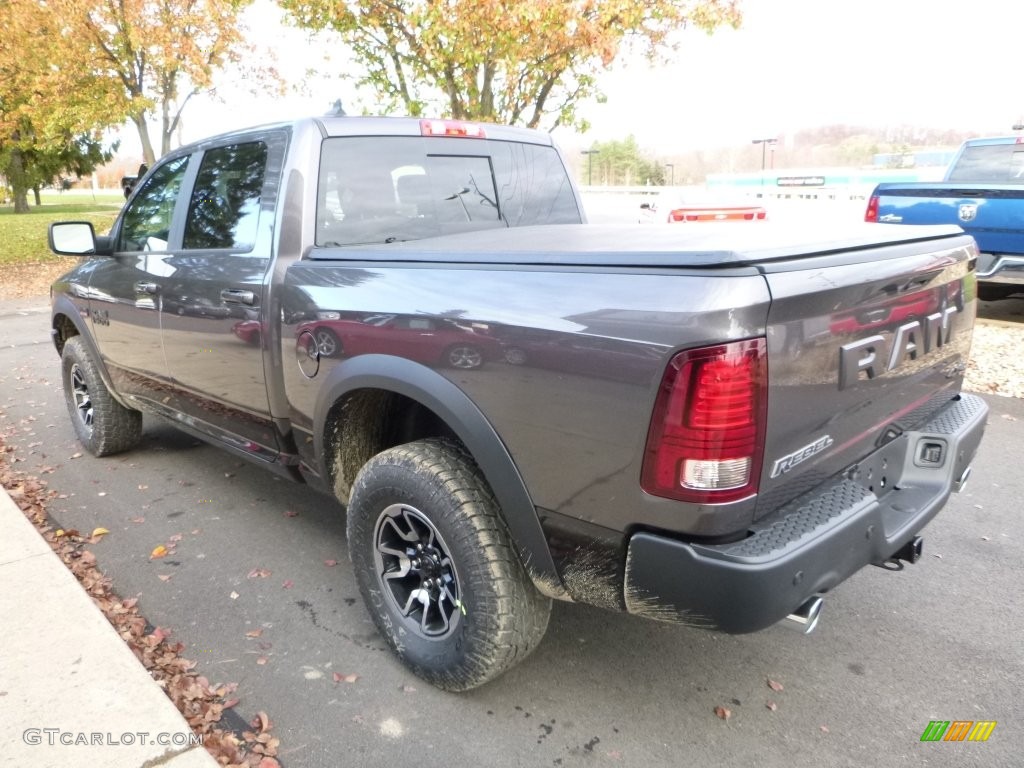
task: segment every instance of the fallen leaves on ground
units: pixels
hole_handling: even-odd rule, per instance
[[[290,589],[294,586],[294,582],[291,580],[285,580],[282,585],[282,588],[286,589]]]
[[[165,557],[168,553],[168,549],[162,544],[155,547],[152,551],[150,555],[150,559],[157,559]]]
[[[714,707],[714,714],[721,719],[728,720],[732,715],[732,711],[725,707],[719,706]]]
[[[223,711],[238,704],[238,698],[229,698],[237,688],[237,683],[212,683],[196,671],[196,662],[180,656],[185,644],[170,640],[171,631],[160,626],[146,632],[150,624],[139,614],[137,598],[122,599],[112,589],[111,580],[97,569],[95,555],[82,547],[89,541],[71,528],[58,536],[46,513],[45,502],[57,495],[36,478],[14,471],[1,457],[7,450],[0,435],[0,483],[75,576],[134,654],[165,691],[195,733],[202,735],[204,747],[223,768],[281,768],[276,758],[280,741],[269,733],[273,725],[265,712],[260,712],[250,724],[250,729],[239,734],[219,726]]]
[[[337,684],[342,682],[349,683],[355,683],[359,678],[359,674],[354,674],[342,675],[341,673],[335,672],[333,675],[333,681]]]
[[[261,637],[263,633],[263,628],[259,629],[253,630],[246,633],[246,637],[253,638],[257,638]]]
[[[771,711],[775,712],[778,708],[778,705],[773,701],[768,701],[766,704],[766,708],[767,708]]]
[[[324,560],[324,565],[328,567],[333,567],[337,565],[338,561],[334,559],[326,559],[328,560]]]
[[[251,579],[256,578],[266,578],[270,576],[272,572],[266,569],[258,568],[254,568],[248,573],[247,578]]]
[[[776,692],[780,692],[784,690],[783,685],[780,683],[771,679],[767,679],[766,682],[770,689]]]
[[[284,516],[291,518],[297,517],[300,514],[296,511],[289,510],[284,512]]]

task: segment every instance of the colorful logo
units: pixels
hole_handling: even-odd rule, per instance
[[[919,739],[923,741],[987,741],[997,724],[997,721],[930,721]]]

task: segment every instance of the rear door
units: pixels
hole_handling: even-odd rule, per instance
[[[281,133],[249,136],[203,149],[194,160],[198,167],[188,194],[181,249],[167,261],[173,272],[161,289],[163,337],[173,392],[173,409],[187,416],[200,429],[246,451],[271,457],[278,449],[270,414],[264,366],[268,319],[264,311],[264,282],[273,257],[274,205],[287,138]]]
[[[760,516],[854,463],[927,420],[928,416],[958,393],[968,358],[976,305],[975,246],[966,236],[921,243],[898,245],[789,260],[763,266],[772,296],[768,325],[769,380],[767,437],[757,512]],[[867,482],[879,491],[892,484],[897,468],[882,468]]]

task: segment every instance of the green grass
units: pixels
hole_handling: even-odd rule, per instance
[[[104,234],[109,230],[123,202],[123,197],[116,193],[99,193],[93,198],[93,194],[43,193],[41,206],[36,206],[30,201],[30,212],[25,214],[13,214],[13,206],[0,206],[0,266],[16,264],[31,264],[51,261],[58,258],[49,251],[47,244],[48,225],[53,222],[71,220],[91,222],[98,234]]]

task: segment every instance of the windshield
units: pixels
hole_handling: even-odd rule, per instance
[[[337,246],[404,241],[473,230],[543,224],[580,223],[581,218],[566,172],[554,148],[527,144],[432,137],[338,137],[323,141],[318,192],[316,245]]]
[[[949,175],[948,181],[957,182],[1024,183],[1024,145],[1012,143],[1007,144],[973,145],[966,146]]]

